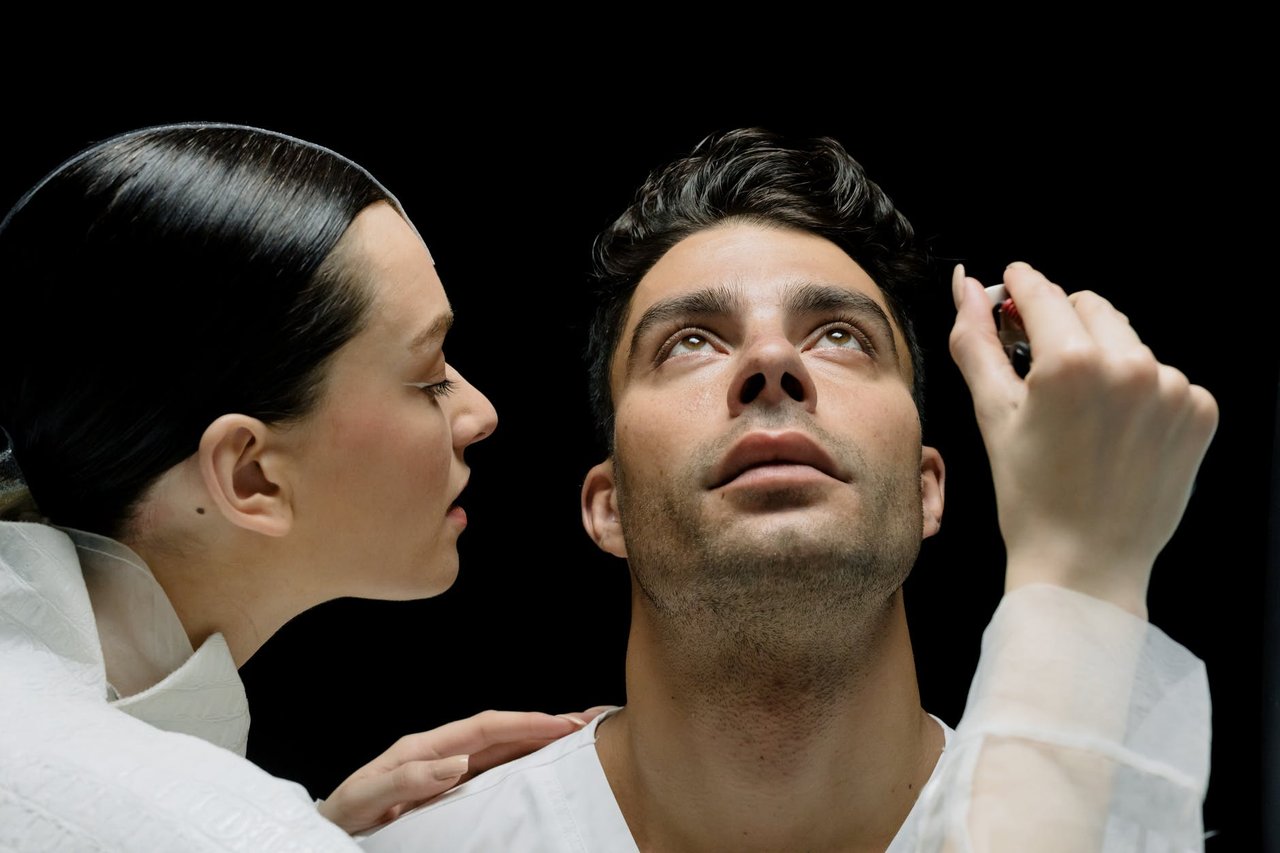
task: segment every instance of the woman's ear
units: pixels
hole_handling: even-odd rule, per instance
[[[945,467],[940,452],[933,447],[922,446],[920,476],[923,517],[922,538],[929,538],[940,530],[944,501]]]
[[[274,445],[275,433],[263,421],[240,414],[228,414],[218,418],[207,427],[201,439],[197,454],[201,477],[212,502],[227,520],[238,527],[270,536],[284,536],[291,530],[293,520],[290,491],[285,476],[283,456]]]
[[[583,526],[589,536],[602,550],[621,558],[626,558],[627,554],[617,507],[616,490],[612,460],[608,459],[590,468],[582,487],[581,500]]]

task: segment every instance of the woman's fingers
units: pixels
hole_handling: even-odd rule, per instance
[[[575,716],[587,723],[591,722],[594,718],[607,711],[611,710],[618,706],[610,705],[593,706],[581,712],[575,714]]]
[[[457,755],[434,760],[412,761],[382,772],[367,774],[364,769],[346,780],[318,807],[321,814],[349,833],[362,832],[393,819],[408,810],[439,795],[457,784],[469,769],[469,756]]]
[[[1089,334],[1098,345],[1116,352],[1146,349],[1136,332],[1129,323],[1128,317],[1120,312],[1106,299],[1091,291],[1076,291],[1067,298]]]
[[[497,744],[471,754],[470,759],[470,768],[462,781],[469,779],[492,768],[524,756],[533,752],[553,742],[559,738],[540,739]]]
[[[1016,306],[1029,341],[1035,362],[1042,362],[1046,357],[1054,358],[1061,352],[1069,353],[1089,349],[1096,343],[1071,305],[1065,291],[1025,262],[1017,261],[1006,267],[1003,278],[1006,289]]]
[[[470,757],[465,754],[433,760],[413,761],[399,766],[393,770],[369,779],[362,795],[372,803],[381,803],[383,810],[399,803],[424,801],[440,794],[454,786],[461,777],[467,773],[470,766]]]
[[[963,266],[957,265],[953,273],[953,297],[957,306],[957,315],[949,339],[950,352],[972,394],[979,421],[983,422],[1016,403],[1022,393],[1021,381],[1012,367],[999,339],[989,301],[980,283],[975,279],[965,276]]]
[[[381,757],[393,766],[411,761],[437,758],[447,755],[469,754],[476,753],[496,745],[540,740],[547,741],[566,735],[580,728],[579,723],[566,717],[550,715],[538,712],[518,712],[489,710],[429,731],[404,736]]]
[[[538,712],[486,711],[429,731],[403,736],[388,750],[344,781],[319,807],[322,814],[348,832],[360,832],[379,825],[435,797],[473,775],[530,752],[572,732],[611,706],[596,706],[581,714],[550,715]]]
[[[560,735],[551,737],[506,743],[498,743],[471,754],[471,767],[463,781],[494,767],[535,751],[557,740]],[[615,707],[610,705],[602,705],[592,707],[580,712],[558,715],[564,718],[579,722],[584,726],[601,714]]]

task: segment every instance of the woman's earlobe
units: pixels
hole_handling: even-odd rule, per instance
[[[592,467],[588,472],[583,484],[581,496],[582,519],[585,530],[598,547],[610,554],[625,559],[627,555],[617,504],[617,494],[612,460],[608,459]]]
[[[228,521],[241,528],[270,536],[284,536],[292,527],[292,506],[283,471],[275,464],[275,450],[270,446],[271,429],[260,420],[242,415],[232,414],[219,417],[205,429],[198,451],[200,473],[212,504]]]

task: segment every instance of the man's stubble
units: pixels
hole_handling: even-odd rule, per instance
[[[764,693],[802,694],[815,701],[835,694],[858,676],[878,639],[886,630],[900,589],[917,557],[921,543],[922,517],[919,464],[907,471],[873,467],[862,452],[810,425],[805,428],[855,476],[845,487],[857,493],[849,518],[832,514],[829,495],[815,501],[813,489],[779,490],[755,495],[749,511],[728,512],[729,525],[711,521],[708,510],[720,500],[697,481],[697,472],[710,470],[732,442],[733,436],[701,448],[677,475],[655,478],[656,484],[643,484],[629,474],[622,454],[615,454],[614,466],[620,517],[639,606],[665,649],[675,650],[700,688],[732,693],[721,701],[750,702],[768,701]],[[792,517],[779,525],[776,513],[789,513]]]

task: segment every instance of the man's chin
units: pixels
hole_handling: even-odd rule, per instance
[[[780,537],[785,538],[790,547],[804,547],[808,542],[820,547],[824,543],[846,541],[855,525],[856,514],[849,506],[837,507],[818,501],[801,502],[774,495],[747,505],[718,506],[714,517],[702,528],[709,537],[766,548]]]

